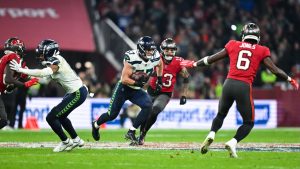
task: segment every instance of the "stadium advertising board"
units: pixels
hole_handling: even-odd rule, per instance
[[[158,117],[157,121],[153,126],[153,128],[191,129],[210,129],[213,118],[217,115],[218,100],[188,100],[187,105],[179,105],[179,100],[171,100],[163,112]],[[83,104],[72,112],[69,117],[73,122],[75,128],[90,128],[91,122],[102,114],[106,112],[109,106],[109,99],[88,99]],[[40,128],[50,128],[46,121],[46,117],[51,108],[60,102],[62,98],[32,98],[32,100],[27,100],[27,107],[24,116],[24,125],[28,117],[34,116],[37,120]],[[274,100],[255,100],[255,128],[273,128],[277,127],[277,102]],[[234,104],[230,110],[223,124],[223,128],[230,129],[234,129],[241,125],[242,121],[235,104]],[[114,121],[110,122],[105,125],[106,128],[120,128],[120,119],[118,116]],[[125,121],[125,127],[129,127],[131,124],[130,120]],[[130,102],[127,102],[123,108],[130,104]]]
[[[43,0],[45,1],[37,0],[0,0],[0,22],[1,28],[0,41],[2,45],[9,37],[17,37],[21,39],[25,42],[26,48],[30,50],[35,49],[40,41],[48,38],[56,40],[60,44],[60,48],[64,50],[86,51],[90,52],[95,50],[95,46],[93,40],[93,34],[86,8],[83,0],[76,0],[72,1],[68,0]],[[1,44],[0,49],[3,49]]]

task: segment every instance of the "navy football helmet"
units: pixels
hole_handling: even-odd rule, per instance
[[[148,36],[144,36],[140,38],[137,43],[137,48],[139,56],[146,60],[150,59],[153,55],[155,50],[156,50],[156,47],[154,42],[152,38]],[[147,51],[150,51],[150,53],[149,55]]]
[[[36,49],[36,53],[38,54],[38,59],[41,61],[43,61],[39,59],[44,58],[46,61],[55,54],[59,52],[59,46],[57,42],[51,39],[47,39],[40,42],[40,43]]]
[[[4,47],[4,51],[5,50],[11,51],[16,53],[22,57],[24,55],[25,49],[25,45],[23,41],[15,37],[11,38],[8,38],[10,39],[6,40]]]
[[[166,39],[161,43],[160,48],[161,49],[163,58],[168,62],[171,62],[176,53],[177,49],[177,48],[176,44],[172,38],[168,38]]]
[[[260,40],[260,30],[258,26],[254,23],[246,23],[248,24],[244,25],[242,31],[241,30],[242,41],[249,40],[253,40],[257,42],[258,44]]]

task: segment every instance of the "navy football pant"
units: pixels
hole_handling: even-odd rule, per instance
[[[141,110],[134,122],[133,127],[137,129],[141,124],[145,122],[151,110],[151,105],[152,105],[150,96],[142,89],[134,89],[122,84],[121,82],[118,82],[114,90],[113,94],[111,98],[109,107],[108,112],[103,114],[98,118],[97,123],[99,126],[105,122],[114,120],[118,115],[119,114],[122,107],[126,100],[128,100],[137,105],[141,108]]]
[[[46,119],[48,123],[51,127],[53,131],[57,134],[62,141],[64,141],[68,138],[65,133],[64,134],[63,128],[68,132],[72,139],[76,138],[78,136],[71,122],[67,117],[72,111],[83,103],[86,99],[88,94],[88,89],[84,86],[82,86],[82,87],[73,93],[67,94],[65,96],[61,102],[51,110],[49,114],[47,115]]]

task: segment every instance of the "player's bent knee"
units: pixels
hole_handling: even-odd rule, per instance
[[[252,121],[244,121],[243,124],[246,125],[247,125],[252,128],[254,127],[254,122]]]
[[[1,129],[7,125],[7,120],[5,119],[0,119],[0,129]]]
[[[46,122],[47,120],[48,124],[55,120],[56,118],[54,114],[49,113],[46,117]]]
[[[153,114],[158,114],[164,109],[160,106],[153,106],[152,110],[153,112]]]

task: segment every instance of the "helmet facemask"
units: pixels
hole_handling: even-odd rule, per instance
[[[168,62],[171,62],[174,56],[176,55],[177,49],[176,43],[172,40],[174,39],[169,38],[165,40],[161,43],[160,49],[161,48],[163,54],[163,58]]]
[[[257,43],[257,45],[260,41],[260,30],[258,26],[256,24],[252,23],[250,23],[246,24],[243,28],[241,33],[242,37],[242,41],[256,41]]]
[[[156,47],[154,42],[151,37],[147,36],[143,36],[145,37],[140,38],[137,44],[137,48],[139,56],[145,60],[147,61],[152,58],[156,50]]]

